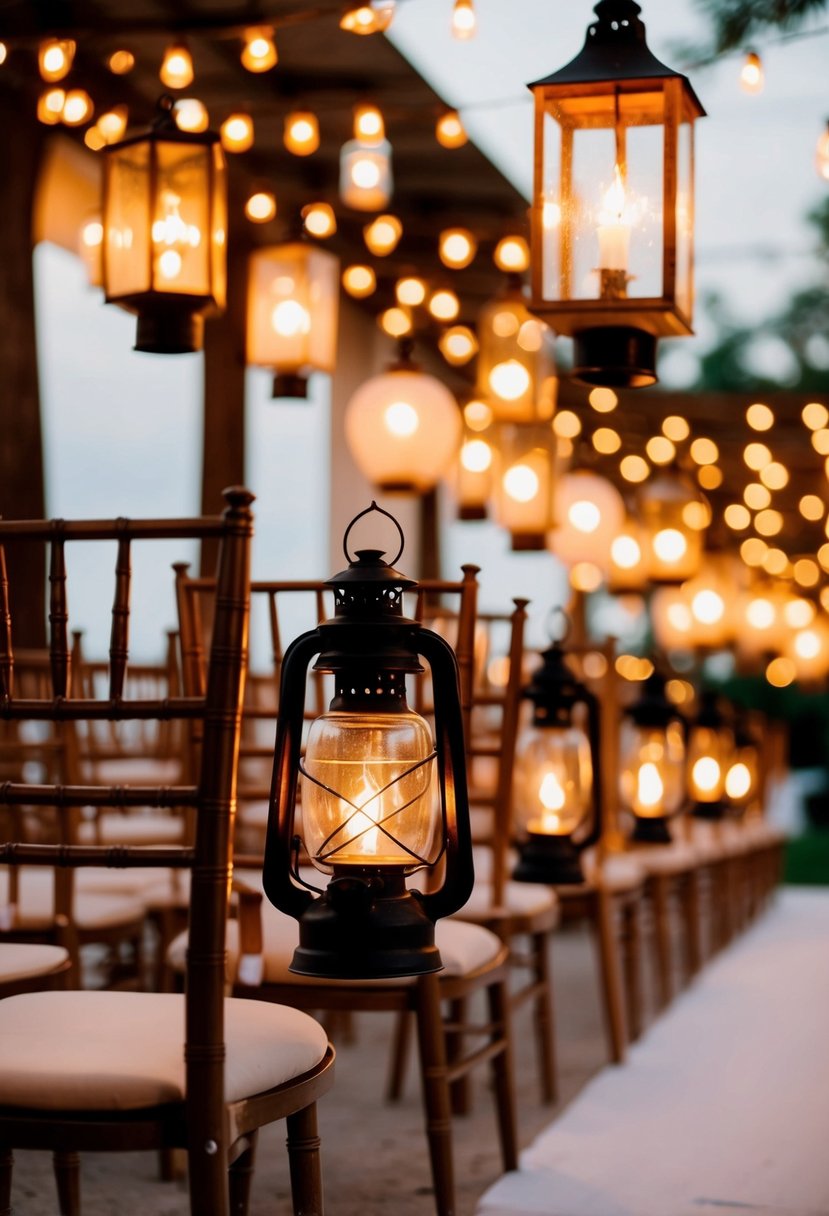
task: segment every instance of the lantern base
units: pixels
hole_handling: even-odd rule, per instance
[[[204,329],[204,318],[200,313],[185,312],[175,309],[162,308],[149,313],[143,313],[138,317],[134,350],[147,353],[170,354],[191,353],[201,351],[203,347]]]
[[[631,327],[611,326],[591,328],[575,333],[573,350],[574,364],[572,373],[574,378],[590,385],[615,388],[642,388],[657,382],[656,367],[656,337],[648,332]]]
[[[727,809],[725,804],[720,800],[710,802],[696,802],[693,807],[692,813],[695,818],[711,821],[718,821],[725,818]]]
[[[297,374],[279,373],[273,377],[272,399],[285,399],[308,400],[308,378]]]
[[[511,550],[514,552],[537,552],[546,550],[546,538],[544,533],[533,533],[529,532],[523,533],[513,532],[511,535]]]
[[[579,851],[569,836],[555,836],[538,833],[530,833],[528,841],[522,846],[519,862],[513,874],[514,881],[551,885],[584,883],[584,876],[581,866]]]
[[[637,816],[635,820],[635,825],[631,838],[633,842],[643,844],[652,844],[659,845],[672,843],[672,838],[667,820],[663,817],[645,818]]]
[[[485,505],[473,505],[461,506],[458,508],[457,517],[459,521],[477,521],[487,519],[488,515],[487,509]]]
[[[352,877],[334,876],[323,895],[310,905],[299,921],[300,944],[295,951],[289,969],[293,973],[331,979],[372,979],[414,976],[439,971],[443,966],[435,941],[435,927],[424,911],[417,894],[406,889],[404,877],[397,873],[390,875],[376,872]]]

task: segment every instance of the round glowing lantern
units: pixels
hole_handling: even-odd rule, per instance
[[[568,565],[585,561],[604,569],[609,565],[612,543],[624,524],[625,518],[624,502],[617,489],[605,478],[586,470],[577,470],[567,474],[558,481],[554,493],[554,516],[556,525],[549,538],[549,543],[553,553]]]
[[[634,816],[635,824],[632,839],[644,843],[669,843],[671,839],[668,819],[683,810],[685,795],[685,752],[684,723],[678,711],[667,697],[665,678],[655,671],[642,683],[640,696],[625,710],[620,743],[620,797],[622,805]]]

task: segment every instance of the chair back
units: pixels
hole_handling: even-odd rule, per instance
[[[234,488],[225,492],[227,505],[221,517],[183,520],[47,521],[0,522],[0,720],[5,728],[23,731],[32,723],[76,726],[89,723],[180,723],[188,735],[199,731],[201,741],[194,783],[164,787],[108,785],[89,781],[79,785],[28,781],[25,771],[0,785],[0,807],[22,810],[43,807],[193,807],[196,822],[194,847],[139,847],[28,843],[25,837],[0,844],[0,864],[11,866],[168,866],[191,870],[189,949],[187,962],[185,1050],[188,1135],[192,1145],[216,1144],[204,1168],[215,1172],[217,1188],[223,1185],[227,1136],[223,1091],[224,1049],[225,921],[232,868],[231,841],[235,807],[239,735],[247,653],[249,614],[249,562],[252,494]],[[126,697],[131,589],[131,548],[133,543],[174,539],[219,541],[212,640],[199,689],[179,695]],[[98,541],[116,542],[108,677],[104,690],[73,679],[69,633],[66,548]],[[16,568],[45,545],[49,555],[49,646],[40,684],[16,687],[14,629],[8,589]]]

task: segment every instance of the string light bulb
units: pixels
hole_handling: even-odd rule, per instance
[[[499,241],[494,252],[493,257],[496,267],[506,273],[523,273],[528,269],[530,262],[530,256],[528,242],[521,236],[509,235]]]
[[[85,90],[78,88],[66,91],[61,117],[62,122],[67,126],[72,127],[83,125],[90,119],[94,111],[94,107],[91,97]]]
[[[127,75],[135,67],[135,57],[133,53],[127,49],[120,48],[111,53],[107,61],[107,65],[111,73],[118,76]]]
[[[283,140],[286,150],[297,156],[307,156],[312,154],[318,149],[320,142],[319,124],[316,115],[309,111],[293,111],[285,117],[283,131]]]
[[[181,98],[176,101],[173,108],[173,114],[176,124],[180,130],[191,133],[201,133],[207,130],[209,125],[209,117],[207,109],[198,98]]]
[[[477,251],[477,242],[474,236],[469,230],[462,228],[452,228],[441,231],[439,239],[439,256],[444,265],[452,269],[462,269],[470,265],[474,259]]]
[[[46,125],[57,125],[61,120],[66,94],[62,88],[52,88],[45,91],[39,96],[37,106],[37,118]]]
[[[221,124],[220,133],[222,147],[228,152],[237,154],[245,152],[252,147],[254,140],[254,128],[252,119],[249,115],[242,113],[233,113]]]
[[[740,85],[744,92],[754,94],[761,92],[764,86],[764,73],[761,59],[755,51],[748,51],[740,72]]]
[[[159,74],[162,83],[168,88],[178,90],[187,87],[194,80],[194,71],[192,57],[188,47],[183,43],[175,43],[166,48]]]
[[[126,106],[119,105],[99,116],[96,126],[105,144],[116,142],[122,138],[126,130],[128,119],[128,110]]]
[[[359,299],[367,298],[375,292],[377,284],[376,275],[372,267],[361,264],[354,264],[345,268],[342,274],[342,284],[344,289],[352,298]]]
[[[457,295],[452,290],[442,289],[433,293],[429,300],[428,307],[430,314],[437,320],[448,322],[454,321],[458,317],[460,310],[460,302]]]
[[[245,204],[245,215],[251,221],[257,223],[266,223],[275,217],[277,213],[277,202],[273,192],[261,190],[253,193],[249,196]]]
[[[477,33],[477,22],[473,0],[455,0],[452,17],[451,31],[453,37],[459,40],[466,40],[472,38]]]
[[[363,104],[355,107],[353,129],[354,139],[367,144],[381,144],[385,137],[385,125],[381,111],[376,106],[369,104]]]
[[[304,206],[301,211],[305,231],[310,235],[318,239],[325,239],[335,234],[337,230],[336,216],[332,207],[327,202],[314,202]]]
[[[241,63],[247,70],[253,73],[262,73],[274,67],[278,61],[278,54],[272,27],[249,28],[245,33],[241,56]]]
[[[398,280],[395,286],[395,294],[398,304],[407,307],[416,307],[422,305],[426,297],[427,289],[426,283],[422,278],[415,276],[407,276]]]
[[[377,256],[388,256],[394,251],[401,238],[403,230],[401,221],[394,215],[385,214],[379,216],[364,228],[363,233],[366,245],[370,252]]]
[[[437,121],[435,131],[436,139],[441,146],[448,149],[456,149],[465,145],[469,138],[462,121],[457,111],[450,111],[441,115]]]
[[[448,363],[453,366],[461,366],[467,363],[474,357],[478,350],[478,344],[476,336],[470,328],[462,325],[447,328],[441,336],[438,343],[439,350]]]
[[[342,17],[339,24],[341,29],[359,35],[368,35],[385,32],[390,26],[395,13],[395,0],[372,0],[371,3],[348,9]]]
[[[6,61],[8,54],[8,50],[7,46],[4,42],[0,42],[0,66]]]
[[[819,177],[824,181],[829,182],[829,119],[826,126],[818,139],[815,154],[815,166]]]
[[[61,80],[68,74],[71,69],[75,53],[76,45],[73,40],[61,40],[51,37],[40,44],[38,50],[38,65],[41,78],[46,82],[53,83]]]

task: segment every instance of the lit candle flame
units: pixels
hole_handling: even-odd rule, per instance
[[[543,778],[539,790],[539,799],[544,809],[541,818],[541,827],[544,832],[557,833],[561,827],[561,818],[559,813],[564,809],[566,799],[563,788],[556,774],[552,771],[548,771]]]
[[[661,802],[664,795],[664,784],[657,765],[652,762],[646,762],[639,767],[637,782],[637,801],[643,809],[655,809]]]

